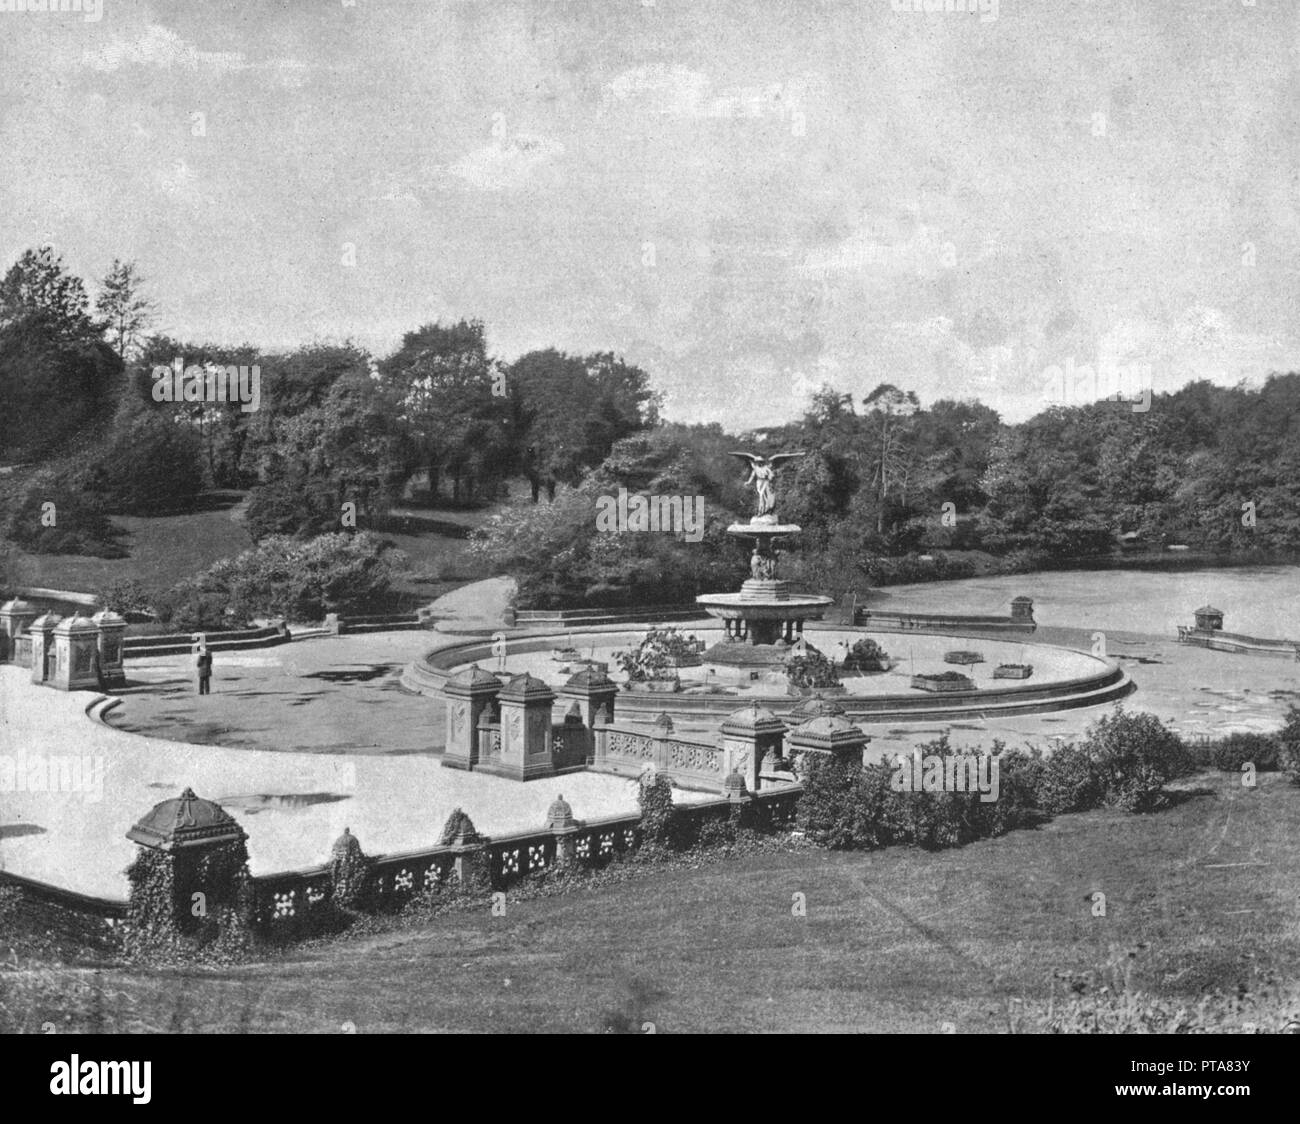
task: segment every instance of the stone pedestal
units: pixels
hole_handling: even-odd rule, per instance
[[[1019,623],[1030,624],[1035,623],[1033,613],[1033,600],[1026,596],[1018,596],[1011,601],[1011,615],[1013,620]]]
[[[1207,605],[1194,611],[1195,626],[1198,630],[1207,631],[1217,631],[1223,629],[1224,617],[1223,611],[1211,606]]]
[[[592,727],[597,712],[604,708],[608,721],[615,721],[616,698],[619,693],[619,688],[606,672],[589,668],[572,675],[560,689],[559,696],[563,700],[572,699],[579,701],[583,722],[588,727]]]
[[[789,732],[788,741],[791,751],[822,753],[846,761],[854,762],[861,767],[866,746],[871,739],[863,730],[842,715],[830,714],[812,718]]]
[[[91,618],[98,630],[97,640],[100,669],[105,687],[114,688],[124,686],[126,682],[123,660],[123,642],[126,623],[125,619],[107,608],[97,613]]]
[[[556,696],[543,681],[524,673],[510,680],[497,697],[501,718],[501,752],[499,760],[478,763],[478,769],[518,780],[528,780],[554,775],[552,755],[552,706]]]
[[[55,654],[53,674],[48,683],[58,689],[68,691],[98,689],[99,683],[95,666],[97,657],[99,630],[90,619],[78,615],[61,621],[52,629]]]
[[[613,718],[619,688],[604,670],[588,668],[571,676],[560,689],[559,696],[561,703],[569,699],[578,709],[580,728],[565,731],[567,761],[574,762],[576,740],[581,739],[582,758],[591,758],[595,753],[594,727],[597,714],[603,711],[611,722]],[[572,709],[571,705],[565,719],[567,727]]]
[[[770,711],[753,704],[732,713],[721,725],[723,756],[722,770],[724,777],[734,773],[740,775],[748,792],[758,792],[760,787],[760,767],[763,756],[769,752],[781,756],[786,726]]]
[[[555,839],[555,866],[562,867],[572,865],[576,860],[576,836],[580,826],[574,816],[571,807],[560,793],[548,810],[547,825]]]
[[[45,684],[52,678],[54,666],[54,648],[53,631],[63,618],[51,613],[45,613],[31,623],[29,631],[31,642],[31,682]]]
[[[30,623],[38,617],[39,611],[36,607],[20,599],[13,599],[0,606],[0,662],[10,662],[16,659],[17,637],[28,629]]]
[[[202,919],[193,912],[197,894],[202,896],[204,917],[218,916],[221,906],[237,906],[244,865],[247,861],[246,834],[237,822],[216,803],[197,797],[193,790],[187,787],[179,797],[159,803],[127,833],[127,837],[157,857],[151,860],[167,886],[161,895],[151,878],[132,878],[131,911],[139,921],[161,923],[181,931],[197,927]]]
[[[474,664],[449,680],[442,691],[447,700],[446,717],[446,740],[442,766],[469,770],[474,769],[481,761],[479,728],[486,712],[490,711],[502,688],[501,679]]]

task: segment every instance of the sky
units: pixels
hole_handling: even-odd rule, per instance
[[[0,0],[0,264],[43,242],[91,282],[117,257],[135,260],[158,307],[158,326],[176,338],[277,347],[348,338],[382,355],[425,321],[481,318],[494,354],[508,360],[536,347],[617,352],[648,370],[672,420],[722,423],[732,431],[791,420],[823,383],[859,398],[885,380],[933,399],[978,398],[1017,422],[1062,393],[1050,367],[1114,364],[1148,368],[1157,392],[1203,377],[1227,385],[1300,368],[1300,5],[1293,0],[984,0],[985,12],[911,11],[911,0],[247,0],[186,5],[102,0],[102,13],[12,11]]]

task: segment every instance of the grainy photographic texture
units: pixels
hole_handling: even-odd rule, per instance
[[[152,0],[0,0],[0,1031],[12,1033],[825,1032],[1007,1034],[1300,1030],[1300,602],[1300,343],[1297,315],[1300,8],[1277,0],[405,0],[168,4]],[[1222,1045],[1213,1055],[1134,1053],[1121,1095],[1245,1096],[1252,1074]],[[151,1070],[79,1043],[49,1074],[51,1092],[151,1099]]]

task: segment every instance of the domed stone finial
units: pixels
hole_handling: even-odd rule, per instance
[[[332,856],[336,859],[361,853],[361,846],[356,836],[352,835],[348,827],[344,827],[342,834],[334,843],[332,847]]]
[[[729,800],[738,800],[746,798],[748,793],[744,778],[739,772],[733,771],[724,778],[724,792]]]
[[[551,830],[569,828],[577,824],[571,807],[562,794],[558,794],[548,810],[547,817],[547,827]]]
[[[665,734],[673,732],[674,726],[671,717],[665,712],[661,712],[655,722],[655,726]]]
[[[440,841],[443,846],[473,842],[478,840],[478,833],[468,815],[457,806],[450,814],[445,824]]]

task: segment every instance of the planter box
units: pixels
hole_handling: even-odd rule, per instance
[[[911,687],[932,693],[955,692],[974,690],[974,682],[966,676],[957,676],[951,679],[940,679],[935,677],[923,675],[916,675],[911,677]]]
[[[792,685],[787,685],[787,694],[796,697],[807,697],[820,694],[833,695],[841,695],[847,693],[847,688],[842,685],[831,687],[799,687]]]
[[[966,650],[955,650],[945,653],[943,658],[945,663],[959,665],[971,665],[984,662],[984,658],[980,653]]]
[[[993,671],[993,679],[1028,679],[1032,674],[1032,665],[1000,665]]]

